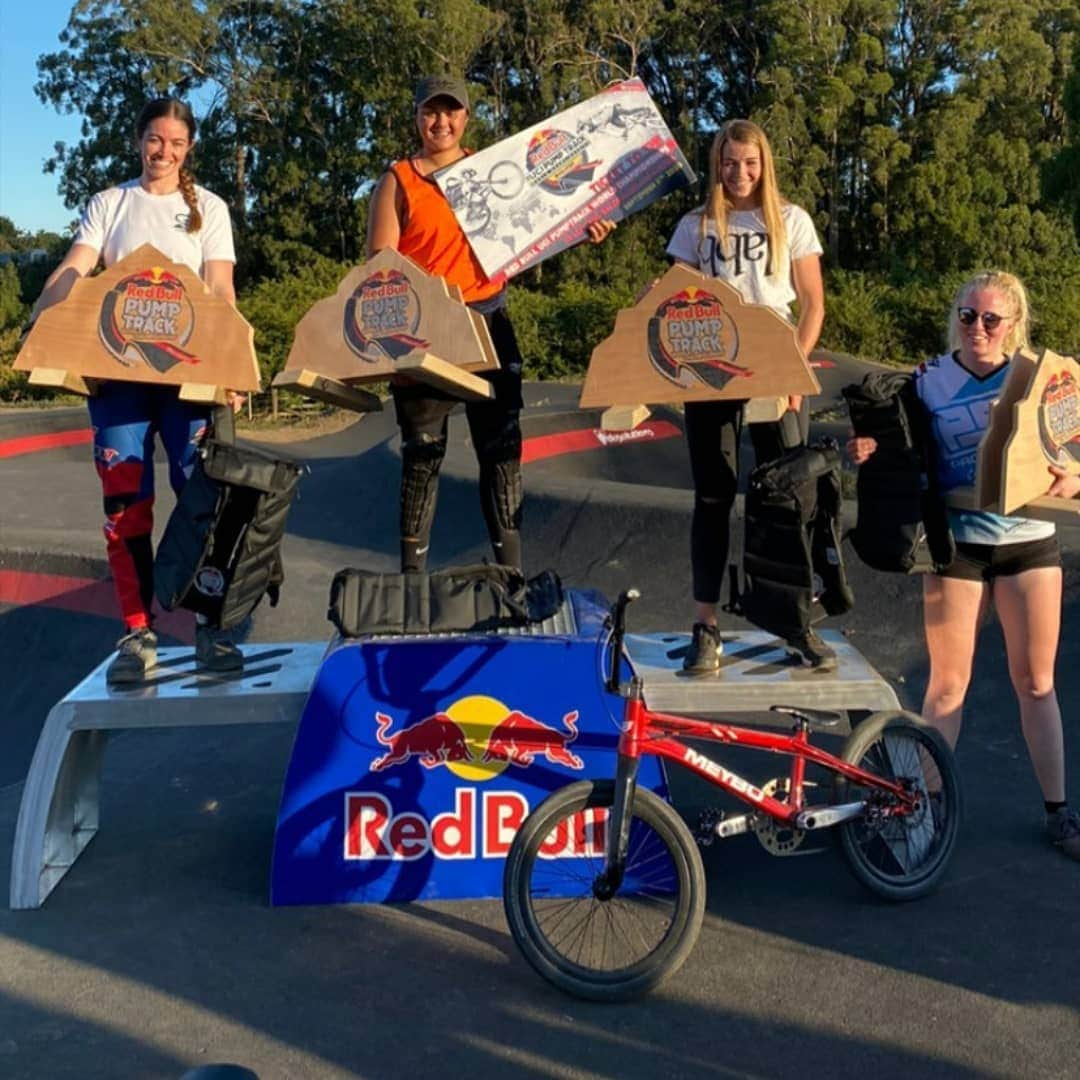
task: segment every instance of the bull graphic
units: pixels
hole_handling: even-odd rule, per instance
[[[578,711],[567,712],[562,720],[565,733],[514,709],[492,729],[482,762],[501,760],[520,767],[530,767],[538,754],[553,763],[577,770],[583,769],[583,760],[567,748],[577,737]]]
[[[419,757],[421,765],[428,769],[450,762],[473,760],[464,732],[446,713],[437,713],[413,724],[390,736],[385,733],[394,721],[389,715],[377,712],[377,741],[389,748],[388,752],[372,762],[371,769],[375,772],[402,763],[413,757]]]

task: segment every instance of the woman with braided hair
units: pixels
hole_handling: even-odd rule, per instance
[[[92,272],[101,260],[108,268],[148,242],[172,260],[189,266],[216,296],[235,304],[233,273],[235,256],[229,211],[222,200],[197,184],[187,164],[195,142],[196,124],[189,106],[175,98],[151,100],[139,113],[135,130],[142,171],[139,177],[95,194],[89,201],[71,249],[46,283],[33,315],[65,298],[76,280]],[[210,422],[208,409],[179,400],[177,387],[121,381],[104,382],[88,403],[94,435],[94,459],[104,492],[106,550],[125,628],[107,675],[110,683],[139,682],[156,662],[157,639],[152,629],[151,604],[153,595],[152,510],[154,498],[153,448],[155,432],[166,450],[171,487],[178,493],[191,472],[199,444]],[[199,624],[196,633],[196,652],[200,665],[217,671],[242,667],[242,653],[232,644],[219,639],[210,626]],[[232,394],[235,407],[241,398]]]

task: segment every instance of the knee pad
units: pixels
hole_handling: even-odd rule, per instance
[[[438,476],[446,449],[446,437],[420,434],[402,443],[401,514],[401,529],[403,536],[422,538],[430,528],[433,515]]]
[[[490,532],[494,535],[496,528],[499,532],[514,531],[520,529],[523,498],[523,489],[520,459],[513,459],[492,463],[482,466],[480,478],[481,496]]]

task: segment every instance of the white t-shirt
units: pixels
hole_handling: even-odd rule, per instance
[[[791,322],[791,303],[797,299],[791,272],[791,261],[810,255],[821,255],[823,250],[810,217],[805,210],[793,204],[783,204],[782,213],[788,242],[784,257],[773,275],[767,275],[768,255],[768,234],[760,211],[730,211],[727,220],[727,236],[724,244],[718,244],[714,221],[707,220],[705,234],[701,234],[701,222],[704,209],[699,207],[680,220],[666,250],[667,254],[731,285],[749,303],[766,305]]]
[[[201,228],[193,233],[185,232],[190,210],[179,191],[164,195],[152,194],[144,190],[137,179],[95,194],[90,200],[81,220],[75,243],[89,246],[101,252],[106,266],[111,266],[145,243],[152,244],[172,261],[185,264],[201,277],[203,264],[208,261],[236,261],[231,224],[227,207],[223,200],[200,186],[195,187],[197,203],[203,219]]]
[[[976,376],[963,367],[954,354],[945,354],[917,366],[914,373],[916,393],[930,415],[937,452],[937,471],[941,490],[945,492],[975,483],[978,446],[988,425],[991,405],[1001,394],[1010,369],[1008,361],[984,377]],[[958,541],[988,545],[999,545],[1038,540],[1054,535],[1054,524],[1038,520],[1004,516],[987,511],[970,511],[950,508],[949,515],[954,538]]]

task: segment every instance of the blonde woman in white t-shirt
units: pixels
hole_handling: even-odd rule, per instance
[[[33,315],[67,297],[75,281],[93,271],[101,260],[109,267],[148,242],[173,260],[188,265],[218,297],[235,304],[233,277],[235,256],[229,212],[221,199],[196,184],[187,163],[195,143],[196,123],[188,105],[168,97],[147,103],[135,123],[141,170],[139,178],[98,193],[89,200],[72,247],[46,283]],[[209,423],[208,409],[179,400],[177,387],[122,381],[107,381],[87,403],[94,432],[94,458],[104,494],[106,552],[125,629],[107,674],[110,683],[137,683],[156,662],[157,639],[152,629],[153,557],[151,542],[154,494],[153,451],[155,433],[166,450],[171,486],[178,493],[192,470],[199,443]],[[208,625],[198,625],[195,648],[201,665],[217,671],[242,667],[242,655],[235,645],[220,639]]]
[[[783,199],[778,188],[771,150],[763,129],[748,120],[732,120],[716,135],[709,155],[709,183],[705,204],[681,218],[666,250],[669,258],[727,282],[748,302],[768,306],[795,324],[802,351],[807,357],[817,342],[824,319],[824,294],[820,263],[822,249],[808,213]],[[695,496],[691,535],[691,556],[695,613],[692,640],[683,667],[686,674],[703,675],[718,671],[721,646],[716,613],[728,557],[730,512],[735,498],[739,469],[739,445],[744,401],[687,403],[685,421]],[[750,430],[758,463],[765,462],[806,439],[807,411],[800,397],[789,398],[789,412],[780,423],[753,425]],[[806,636],[788,642],[790,649],[813,667],[835,667],[835,656],[812,629]],[[790,309],[798,301],[797,320]]]

